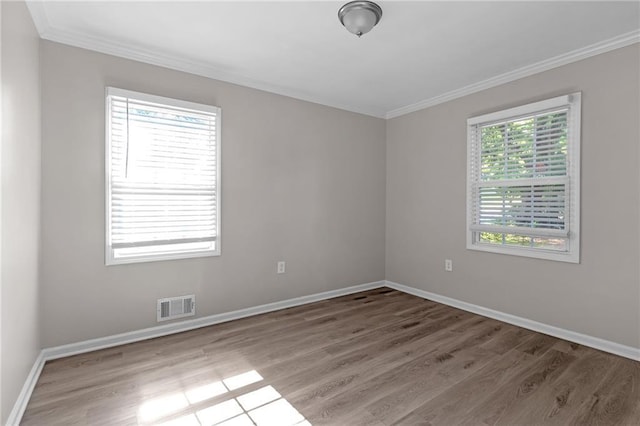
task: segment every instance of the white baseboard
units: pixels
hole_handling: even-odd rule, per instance
[[[385,281],[386,286],[400,291],[470,312],[501,321],[531,330],[542,333],[587,346],[610,353],[634,360],[640,361],[640,349],[568,330],[509,314],[465,302],[426,291],[389,281]]]
[[[383,280],[310,295],[233,311],[144,329],[113,335],[45,349],[43,351],[45,361],[93,351],[177,333],[256,315],[315,302],[385,286]]]
[[[21,420],[33,391],[35,387],[45,363],[45,361],[42,350],[36,359],[32,368],[27,377],[16,402],[13,407],[13,408],[8,417],[6,425],[9,426],[18,426]]]

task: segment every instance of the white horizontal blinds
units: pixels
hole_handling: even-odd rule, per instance
[[[217,239],[217,204],[216,199],[217,175],[216,148],[217,112],[200,111],[133,99],[126,96],[109,95],[110,119],[110,133],[111,245],[112,249],[212,241]]]
[[[471,231],[505,233],[535,237],[567,238],[569,230],[568,222],[569,192],[567,131],[568,127],[568,107],[495,123],[476,124],[471,139],[473,157],[471,161],[471,172],[474,179],[472,185],[472,218]]]
[[[472,231],[510,233],[530,236],[567,237],[567,230],[565,224],[565,184],[549,185],[481,187],[478,190],[479,205],[476,225],[472,225]]]

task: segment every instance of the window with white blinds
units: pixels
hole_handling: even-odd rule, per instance
[[[106,120],[106,264],[115,264],[218,255],[220,251],[220,163],[220,108],[108,87],[107,91]]]
[[[468,119],[467,248],[471,249],[579,263],[580,229],[579,225],[580,157],[580,121],[581,93],[551,99]]]

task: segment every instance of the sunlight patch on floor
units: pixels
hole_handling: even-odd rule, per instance
[[[215,425],[219,423],[244,413],[244,411],[235,399],[231,399],[202,410],[197,411],[196,415],[197,417],[203,425]]]
[[[222,380],[229,390],[235,390],[253,383],[263,380],[263,377],[254,370]]]
[[[238,397],[237,399],[244,409],[248,411],[265,404],[275,400],[282,397],[272,386],[268,386],[257,390]]]
[[[138,414],[140,420],[145,423],[153,421],[188,407],[189,403],[187,399],[183,393],[179,393],[154,399],[144,403],[140,406]]]
[[[261,381],[265,379],[257,371],[253,370],[218,381],[186,390],[182,392],[149,400],[140,405],[138,412],[138,419],[140,424],[153,424],[165,426],[312,426],[276,389],[269,385],[220,402],[220,397],[216,399],[216,404],[202,408],[203,402]],[[184,411],[192,412],[178,417],[170,418]]]
[[[250,417],[255,421],[257,425],[271,425],[275,426],[284,425],[295,425],[305,420],[304,417],[287,401],[282,398],[249,412]]]
[[[228,392],[228,390],[222,382],[215,382],[210,384],[202,386],[186,391],[185,394],[190,404],[194,404],[214,397]]]

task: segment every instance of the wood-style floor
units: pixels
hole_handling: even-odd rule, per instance
[[[77,424],[110,425],[150,424],[199,425],[217,424],[232,425],[361,425],[418,424],[441,425],[544,425],[640,425],[640,363],[388,289],[378,289],[164,337],[47,362],[23,418],[23,425],[66,425]]]

